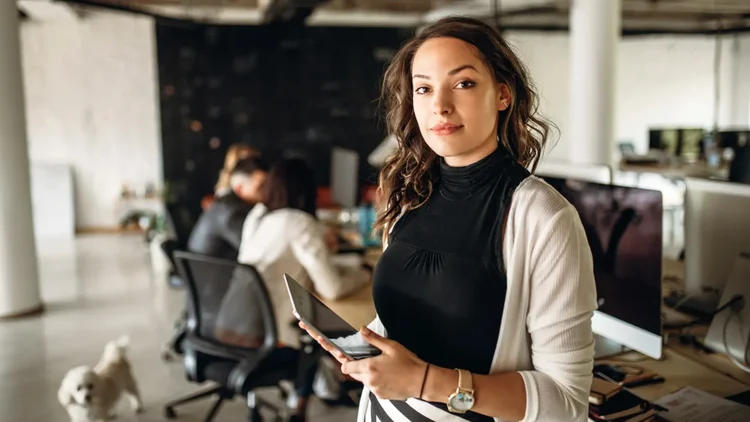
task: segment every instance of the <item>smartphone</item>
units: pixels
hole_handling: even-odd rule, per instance
[[[376,356],[382,354],[380,350],[366,342],[360,335],[353,336],[359,332],[346,322],[289,275],[284,273],[284,279],[293,309],[293,313],[296,318],[306,324],[308,328],[338,350],[349,360],[358,360]],[[341,332],[349,335],[336,339],[332,339],[325,335],[322,330],[318,328],[316,322],[321,313],[326,315],[321,319],[334,320],[332,325],[338,327],[346,327],[343,331],[339,328],[334,329],[337,333]]]

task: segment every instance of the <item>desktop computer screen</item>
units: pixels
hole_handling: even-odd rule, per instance
[[[745,145],[735,149],[735,156],[730,167],[729,180],[732,182],[750,184],[750,145]]]
[[[705,131],[701,128],[697,128],[695,129],[680,129],[680,154],[683,159],[688,162],[695,162],[704,157],[704,143]]]
[[[746,145],[750,144],[750,130],[732,130],[728,131],[720,131],[718,134],[718,147],[725,149],[731,149],[735,150]]]
[[[545,177],[546,181],[564,196],[577,210],[584,228],[592,252],[599,304],[593,320],[594,332],[598,335],[656,358],[660,357],[662,349],[661,327],[662,277],[662,194],[658,191],[595,183],[576,180]]]
[[[680,133],[679,129],[649,129],[649,149],[654,150],[659,150],[663,151],[670,156],[677,156],[680,152]]]
[[[689,177],[686,179],[685,208],[685,288],[687,294],[694,296],[702,295],[706,290],[712,290],[720,295],[729,277],[734,262],[741,253],[750,251],[750,186],[744,184]],[[716,303],[707,303],[707,310],[714,310]]]
[[[702,128],[673,128],[669,129],[663,128],[661,129],[649,129],[649,149],[664,151],[668,156],[675,157],[679,157],[688,162],[694,162],[704,157],[704,146],[705,130]]]
[[[356,207],[358,203],[359,177],[358,179],[359,163],[359,155],[354,151],[342,148],[336,147],[332,149],[331,170],[331,187],[333,199],[343,208],[349,208]]]

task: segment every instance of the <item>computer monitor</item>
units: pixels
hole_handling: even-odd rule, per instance
[[[718,132],[718,147],[724,149],[730,149],[735,150],[743,146],[750,144],[750,129],[746,129],[742,130],[727,130]]]
[[[358,175],[359,167],[359,154],[354,151],[338,147],[334,147],[332,151],[331,166],[331,190],[334,201],[344,208],[352,208],[358,206],[358,199],[359,179]]]
[[[701,296],[706,290],[714,290],[715,303],[706,305],[707,309],[714,309],[729,276],[733,265],[740,253],[750,251],[750,185],[699,178],[688,177],[685,181],[686,185],[685,202],[685,285],[686,295]]]
[[[658,191],[558,178],[544,177],[546,181],[563,195],[577,210],[584,228],[594,260],[594,271],[600,308],[594,312],[592,326],[597,338],[597,356],[621,352],[623,345],[657,359],[662,355],[661,313],[662,291],[662,194]]]
[[[680,154],[680,133],[679,129],[649,129],[649,148],[653,150],[659,150],[663,151],[668,155],[673,157]]]
[[[688,162],[695,162],[704,157],[704,146],[705,130],[701,128],[684,128],[680,130],[680,148],[679,148],[682,159]]]
[[[730,167],[729,177],[729,181],[739,183],[750,184],[750,145],[745,145],[735,149],[735,156]]]
[[[649,148],[653,150],[660,150],[673,157],[679,157],[688,162],[694,162],[704,157],[704,146],[705,130],[702,128],[661,128],[659,129],[649,129]]]
[[[613,180],[613,171],[610,166],[601,164],[583,164],[563,161],[544,159],[539,162],[536,169],[535,174],[541,177],[550,177],[568,179],[566,178],[595,182],[605,184],[610,184]]]

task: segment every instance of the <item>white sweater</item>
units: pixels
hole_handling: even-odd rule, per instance
[[[597,304],[591,252],[578,213],[556,190],[537,177],[530,176],[519,185],[513,195],[503,245],[503,258],[507,274],[507,289],[501,326],[490,373],[519,372],[524,380],[527,400],[524,422],[539,421],[587,421],[588,396],[592,378],[594,347],[591,319]],[[464,420],[414,399],[410,399],[406,402],[429,419],[450,422]],[[360,404],[358,422],[369,421],[369,391],[365,389]],[[387,336],[387,330],[377,317],[368,327],[381,335]],[[493,400],[486,392],[481,392],[481,400]],[[391,409],[393,405],[383,402],[384,409]]]
[[[282,274],[287,273],[309,290],[312,290],[325,299],[338,299],[361,287],[369,278],[368,273],[359,267],[336,266],[334,258],[326,246],[324,226],[309,214],[295,209],[282,209],[269,212],[263,204],[257,204],[248,215],[243,226],[242,239],[238,256],[238,262],[253,265],[263,277],[274,308],[278,335],[281,342],[294,347],[298,346],[298,332],[289,323],[294,319],[290,302]]]

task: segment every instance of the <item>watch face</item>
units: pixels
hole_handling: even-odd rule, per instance
[[[450,398],[450,406],[454,409],[458,411],[468,411],[473,407],[474,403],[474,399],[473,395],[468,393],[463,392],[459,392]]]

